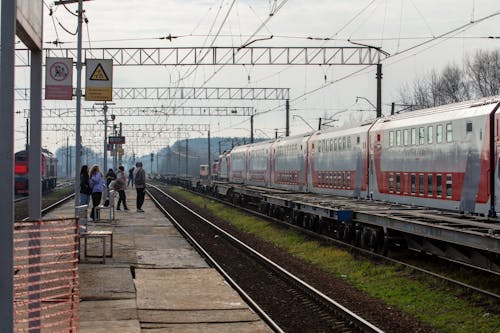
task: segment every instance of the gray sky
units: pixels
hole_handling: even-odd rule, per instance
[[[500,47],[500,15],[474,24],[470,23],[500,12],[500,2],[496,0],[419,0],[384,0],[316,1],[277,0],[276,4],[284,4],[260,31],[256,39],[274,35],[273,40],[255,42],[251,46],[352,46],[347,40],[380,47],[391,55],[383,64],[383,114],[389,114],[391,102],[397,102],[401,85],[423,77],[433,69],[439,70],[449,63],[462,65],[464,57],[480,49],[491,50]],[[138,47],[241,46],[267,19],[276,2],[271,0],[215,0],[211,1],[139,0],[95,0],[84,3],[88,23],[83,30],[84,47]],[[116,66],[114,70],[113,87],[166,87],[170,86],[243,87],[268,87],[291,88],[291,113],[299,115],[316,129],[319,117],[334,117],[339,125],[374,118],[376,111],[364,100],[356,101],[356,96],[362,96],[376,104],[375,66],[353,75],[361,66],[331,66],[327,68],[316,66],[226,66],[222,68],[211,66],[189,67],[142,67]],[[277,101],[244,102],[240,101],[142,101],[115,100],[116,106],[158,106],[162,105],[207,106],[253,106],[259,112],[276,109],[255,118],[256,137],[273,136],[276,128],[283,133],[285,124],[284,107]],[[237,117],[225,118],[162,117],[147,119],[116,119],[125,123],[210,123],[212,136],[249,136],[249,120]],[[56,7],[52,16],[48,15],[51,2],[45,1],[44,26],[44,40],[48,43],[57,39],[63,43],[62,48],[76,48],[76,38],[63,30],[59,23],[70,31],[76,31],[76,18],[61,6]],[[54,151],[60,145],[65,145],[67,133],[43,133],[43,145]],[[24,142],[24,122],[19,116],[16,120],[16,149],[21,149]],[[156,151],[155,144],[167,144],[166,139],[157,139],[145,146],[132,147],[137,154]],[[305,132],[310,129],[300,118],[291,119],[291,135]],[[17,69],[16,85],[20,88],[29,86],[29,78],[26,69]],[[44,101],[44,107],[75,107],[75,101],[58,102]],[[171,42],[158,39],[169,34],[180,37]],[[462,26],[464,27],[443,38],[435,38]],[[330,38],[330,41],[306,39],[307,37]],[[15,108],[22,109],[28,106],[18,101]],[[83,133],[83,141],[89,140],[91,133]],[[76,5],[68,5],[69,10],[76,10]],[[84,107],[91,107],[93,103],[84,103]],[[193,133],[192,137],[201,137],[200,133]],[[85,121],[96,123],[98,119],[94,119]],[[44,119],[45,123],[58,121]],[[498,39],[487,39],[490,35]]]

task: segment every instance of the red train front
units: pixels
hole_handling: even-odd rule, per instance
[[[15,153],[15,195],[29,195],[29,190],[28,178],[29,168],[28,166],[29,162],[28,152],[25,150]],[[52,189],[56,186],[57,178],[57,159],[52,153],[43,148],[41,156],[41,174],[42,190],[43,192]]]

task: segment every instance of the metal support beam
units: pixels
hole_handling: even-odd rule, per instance
[[[202,131],[202,132],[206,131],[210,128],[210,124],[160,124],[156,123],[132,124],[128,124],[124,123],[122,131],[124,136],[126,136],[131,132],[142,132],[140,133],[151,132],[158,133],[170,131],[179,131],[184,132],[189,131],[193,132]],[[103,127],[109,127],[102,124],[81,124],[82,131],[87,132],[93,132],[97,137],[99,131],[102,131]],[[55,131],[62,130],[66,129],[67,125],[65,124],[43,124],[43,131]],[[107,120],[106,123],[107,126]]]
[[[243,48],[233,47],[190,47],[168,48],[101,48],[83,49],[84,59],[113,59],[113,66],[170,65],[174,66],[185,65],[247,65],[251,66],[258,65],[375,65],[384,59],[387,55],[372,47],[357,46],[349,47],[247,47]],[[45,57],[57,57],[76,58],[77,49],[66,49],[54,48],[45,50]],[[30,59],[24,49],[18,49],[18,66],[29,66]]]
[[[113,87],[113,100],[122,99],[145,100],[143,99],[154,100],[170,100],[174,99],[191,100],[285,100],[290,98],[290,88],[240,88],[218,87],[158,87],[136,88],[125,88]],[[15,88],[15,96],[16,100],[28,100],[29,96],[29,88]]]
[[[1,0],[0,7],[0,112],[2,120],[0,124],[0,157],[2,161],[0,165],[0,173],[2,177],[2,185],[0,189],[0,269],[0,332],[10,333],[14,332],[13,294],[14,290],[13,281],[14,272],[13,265],[13,233],[14,211],[14,107],[14,79],[15,53],[13,47],[15,43],[16,19],[16,0]]]
[[[74,186],[75,192],[75,207],[80,204],[80,176],[79,176],[81,164],[81,135],[80,131],[81,105],[82,90],[81,86],[82,66],[82,34],[83,12],[83,0],[78,0],[78,27],[77,48],[77,52],[76,56],[77,60],[76,66],[77,72],[76,103],[76,107],[75,152],[75,182]]]
[[[157,107],[118,107],[108,108],[114,115],[122,117],[131,116],[158,116],[160,115],[171,116],[249,116],[255,114],[255,109],[252,107],[174,107],[161,106]],[[74,118],[76,109],[72,108],[44,108],[42,111],[44,120],[51,117],[58,118]],[[93,118],[102,116],[102,110],[94,108],[83,108],[81,117],[91,117]],[[24,109],[24,116],[25,118],[29,117],[29,109]]]

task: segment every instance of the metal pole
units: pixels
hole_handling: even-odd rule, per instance
[[[288,137],[289,135],[289,125],[290,107],[289,101],[287,98],[286,103],[286,127],[285,136]]]
[[[69,169],[69,136],[67,136],[67,140],[66,155],[66,174],[67,178],[70,178]]]
[[[25,149],[28,150],[29,148],[29,118],[27,118],[26,121],[26,138]]]
[[[395,102],[392,102],[391,105],[391,115],[394,115],[395,111]]]
[[[31,69],[30,73],[31,79],[30,86],[30,139],[28,157],[28,168],[29,172],[28,176],[29,192],[29,219],[33,221],[40,220],[41,216],[42,185],[41,168],[42,159],[41,154],[41,134],[42,118],[41,114],[42,94],[42,50],[31,50]],[[40,257],[40,234],[39,230],[35,228],[29,234],[29,280],[29,332],[36,333],[41,332],[40,325],[40,308],[41,304],[40,299],[40,286],[39,281],[41,280]]]
[[[210,130],[208,130],[208,176],[209,182],[211,179],[211,144],[210,140],[211,140],[210,134]]]
[[[188,176],[188,169],[189,171],[188,166],[188,139],[185,139],[186,146],[185,151],[186,156],[185,159],[186,164],[185,168],[186,176]]]
[[[318,128],[318,130],[321,130],[322,120],[321,116],[319,119]]]
[[[254,143],[254,117],[255,116],[251,115],[250,120],[251,126],[250,133],[250,137],[251,143]]]
[[[382,115],[382,100],[381,102],[382,94],[382,64],[377,64],[377,72],[376,76],[377,82],[377,108],[376,110],[377,114],[377,118],[380,118]]]
[[[103,109],[104,119],[104,139],[103,160],[103,173],[105,174],[107,171],[107,135],[108,137],[107,130],[107,114],[108,106],[106,101],[104,101]],[[107,185],[104,190],[103,197],[102,199],[105,201],[107,197]]]
[[[82,87],[81,89],[82,63],[82,34],[83,12],[83,0],[78,0],[78,26],[77,49],[77,60],[76,67],[77,71],[76,90],[76,111],[75,150],[75,182],[74,186],[75,196],[75,206],[78,206],[80,202],[80,184],[79,173],[81,166],[81,138],[80,127],[81,107]]]
[[[14,331],[13,320],[13,233],[14,211],[14,99],[15,54],[16,8],[16,0],[1,0],[0,21],[1,26],[0,37],[0,111],[2,118],[0,125],[0,155],[2,159],[0,166],[0,172],[3,184],[0,189],[0,240],[0,332],[10,333]]]

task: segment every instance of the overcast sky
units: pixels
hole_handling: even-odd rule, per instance
[[[379,47],[392,56],[383,61],[383,114],[389,114],[391,102],[398,102],[399,92],[402,85],[423,77],[433,69],[438,70],[451,63],[462,65],[464,57],[472,55],[478,50],[491,50],[500,47],[500,14],[478,23],[482,18],[500,13],[500,0],[351,0],[329,1],[215,0],[211,1],[167,0],[93,0],[83,3],[88,21],[83,31],[84,47],[151,47],[240,46],[266,22],[255,38],[274,36],[272,40],[255,42],[251,46],[353,46],[347,40]],[[291,135],[309,131],[308,123],[316,129],[319,117],[333,117],[338,125],[374,118],[376,111],[362,98],[356,104],[356,96],[361,96],[376,104],[375,67],[367,68],[354,75],[349,75],[363,68],[358,66],[232,66],[168,67],[150,66],[144,67],[115,66],[113,87],[166,87],[170,86],[215,87],[265,87],[290,88],[292,115],[296,114],[304,119],[291,119]],[[207,102],[187,101],[115,100],[116,106],[158,106],[165,105],[204,106],[254,106],[258,113],[274,109],[255,118],[256,137],[274,136],[276,127],[282,134],[285,126],[284,107],[280,101],[211,101]],[[237,117],[225,118],[159,117],[148,119],[121,118],[122,123],[195,123],[210,124],[212,136],[249,136],[249,120]],[[53,15],[49,17],[49,9],[54,4],[45,0],[44,15],[44,38],[46,47],[56,47],[48,43],[59,39],[62,48],[76,48],[76,37],[66,32],[62,27],[73,33],[76,29],[76,18],[61,6],[53,7]],[[157,150],[156,145],[173,144],[175,140],[158,139],[146,144],[126,147],[126,152],[146,153]],[[43,144],[52,150],[66,143],[67,133],[43,133]],[[16,120],[16,149],[21,149],[24,142],[24,121],[19,116]],[[30,81],[26,69],[16,69],[16,88],[27,87]],[[44,107],[75,107],[75,101],[60,102],[44,101]],[[84,144],[91,142],[92,133],[82,133]],[[169,42],[158,38],[169,35],[180,37]],[[275,6],[284,4],[269,20],[269,15]],[[15,104],[18,110],[27,107],[22,101]],[[73,4],[66,7],[74,12],[78,5]],[[45,123],[55,123],[55,119],[43,119]],[[84,103],[84,107],[91,107],[93,103]],[[192,137],[200,137],[201,133],[193,133]],[[445,38],[436,38],[451,31]],[[96,123],[98,119],[82,121]],[[330,37],[330,41],[319,40]]]

